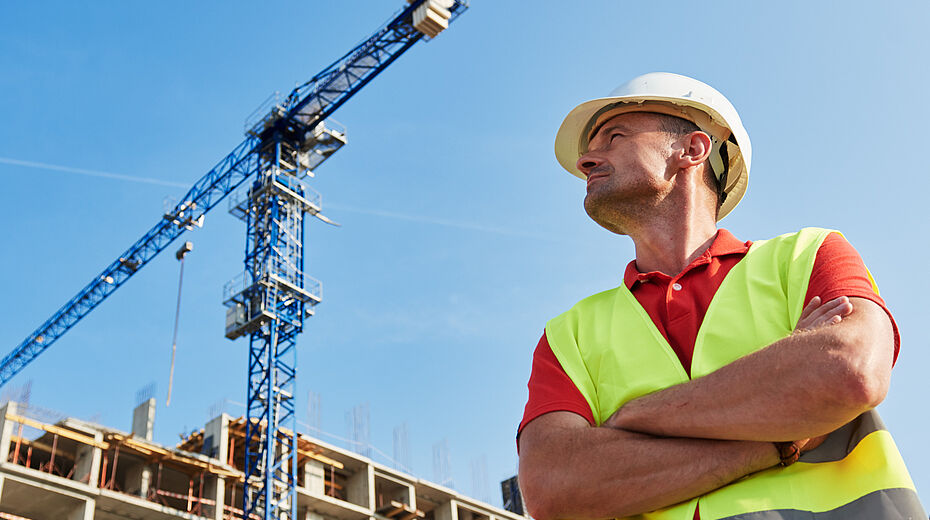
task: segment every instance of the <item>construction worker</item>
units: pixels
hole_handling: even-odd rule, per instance
[[[519,479],[528,512],[537,520],[620,518],[684,520],[699,519],[927,519],[893,439],[873,409],[884,399],[899,345],[896,326],[858,254],[837,231],[810,228],[764,241],[742,242],[716,224],[738,204],[746,189],[751,160],[750,140],[735,109],[721,93],[701,82],[677,74],[653,73],[634,78],[607,97],[581,103],[567,115],[556,136],[555,153],[564,169],[586,181],[585,211],[599,226],[632,239],[636,254],[618,287],[590,296],[548,322],[534,356],[526,411],[518,433]],[[798,144],[783,142],[786,152]]]

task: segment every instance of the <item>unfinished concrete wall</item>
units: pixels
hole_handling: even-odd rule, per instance
[[[374,503],[374,471],[372,466],[366,465],[347,479],[346,494],[347,501],[363,507],[371,509]]]
[[[451,500],[438,505],[433,511],[433,513],[435,520],[459,520],[458,515],[458,506],[456,500]]]
[[[153,479],[153,469],[147,464],[128,460],[128,457],[124,457],[123,463],[125,470],[125,479],[123,484],[125,492],[144,498],[148,497],[149,492]]]
[[[458,501],[457,508],[458,520],[491,520],[491,516],[488,512],[478,509],[474,509]]]
[[[311,494],[321,496],[325,494],[325,479],[326,471],[323,462],[311,459],[304,464],[304,488]]]
[[[17,403],[10,401],[2,408],[0,408],[0,462],[5,462],[9,460],[10,452],[10,445],[13,432],[14,423],[6,418],[9,415],[15,415],[17,412]]]
[[[99,478],[102,453],[100,449],[86,444],[79,444],[76,450],[73,479],[78,481],[87,483],[93,487],[97,487]],[[95,441],[102,442],[102,434],[98,432],[93,435]]]
[[[66,520],[94,520],[95,500],[91,499],[87,499],[84,503],[77,506],[67,516]]]
[[[225,414],[221,414],[208,422],[204,427],[202,453],[219,461],[225,465],[229,459],[229,425],[230,417]],[[211,475],[206,477],[204,489],[204,497],[217,502],[215,506],[204,505],[204,516],[216,520],[223,520],[223,501],[226,494],[226,482],[221,478]]]
[[[0,498],[0,511],[35,520],[92,520],[94,516],[95,499],[88,496],[89,488],[58,477],[8,466],[13,471],[4,475],[3,489]]]
[[[134,436],[149,441],[153,440],[156,402],[154,398],[151,398],[136,407],[133,413],[132,429],[131,431]]]
[[[223,520],[223,502],[226,495],[225,484],[224,479],[218,477],[210,474],[206,479],[204,490],[204,498],[217,502],[212,506],[208,504],[204,505],[203,516],[214,520]]]
[[[308,510],[304,512],[303,516],[298,515],[299,520],[328,520],[324,516],[320,514],[313,511]]]
[[[242,464],[242,446],[237,445],[233,458],[229,454],[230,443],[241,438],[242,419],[233,421],[223,414],[206,424],[203,432],[195,432],[176,449],[141,440],[152,434],[154,418],[154,398],[134,411],[134,436],[72,419],[50,425],[29,419],[26,427],[40,430],[40,437],[22,441],[31,450],[31,465],[11,464],[0,457],[0,510],[35,520],[93,520],[95,513],[100,520],[193,518],[189,510],[207,520],[225,520],[223,502],[238,509],[241,505],[240,473],[227,471],[230,459],[237,468]],[[426,520],[525,520],[463,496],[448,488],[422,481],[342,449],[308,437],[301,440],[310,455],[303,464],[298,494],[299,520],[395,520],[420,517]],[[18,423],[5,419],[8,412],[15,417],[16,403],[0,408],[0,453],[9,458],[11,439],[17,435]],[[104,469],[111,485],[103,488],[100,476]],[[56,453],[55,465],[47,464],[48,453]]]
[[[225,463],[228,461],[229,437],[228,423],[230,418],[226,414],[222,414],[207,423],[204,428],[204,440],[202,453]]]
[[[413,485],[407,482],[380,472],[375,472],[375,509],[394,501],[416,508],[416,503],[415,494]]]

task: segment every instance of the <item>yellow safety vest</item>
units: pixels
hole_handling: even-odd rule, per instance
[[[804,454],[798,462],[788,467],[775,467],[751,475],[705,495],[669,507],[632,518],[647,520],[692,520],[697,505],[702,519],[776,520],[927,519],[911,479],[889,433],[874,410],[865,413],[830,435],[820,447]],[[625,285],[589,297],[547,323],[546,334],[551,350],[588,403],[598,426],[629,400],[690,380],[675,353]],[[701,377],[791,334],[801,314],[816,253],[830,230],[807,228],[799,232],[753,243],[745,257],[730,270],[712,300],[696,338],[692,366],[692,377]]]

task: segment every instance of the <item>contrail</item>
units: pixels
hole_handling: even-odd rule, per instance
[[[337,210],[388,218],[417,222],[482,232],[511,236],[517,236],[545,240],[555,240],[552,236],[505,228],[481,225],[472,223],[424,216],[406,214],[374,209],[366,209],[338,204],[327,204],[327,206]],[[0,157],[0,163],[39,169],[51,170],[109,179],[173,187],[188,188],[190,184],[162,180],[158,179],[85,169],[17,159],[5,157]]]
[[[487,226],[466,222],[443,219],[425,216],[411,215],[374,209],[365,209],[339,204],[328,203],[324,206],[338,210],[396,219],[437,225],[469,230],[512,236],[516,236],[547,240],[555,240],[552,236],[505,228]]]
[[[0,163],[22,166],[39,169],[52,170],[103,178],[158,185],[185,188],[190,185],[181,183],[161,180],[152,178],[139,177],[121,174],[84,169],[16,159],[3,157],[0,157]]]

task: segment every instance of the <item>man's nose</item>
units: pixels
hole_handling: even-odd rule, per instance
[[[575,166],[587,177],[593,169],[603,164],[603,161],[590,153],[586,153],[580,157]]]

